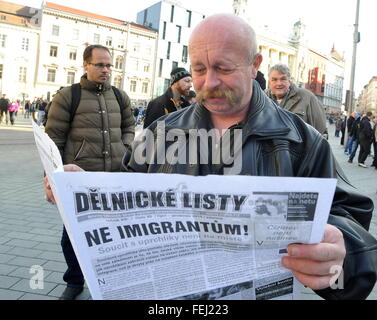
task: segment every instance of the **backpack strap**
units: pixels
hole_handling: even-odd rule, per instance
[[[121,116],[123,113],[123,111],[126,107],[125,102],[121,93],[119,89],[114,86],[112,86],[112,89],[116,97],[118,103],[120,107]]]
[[[80,83],[76,83],[71,86],[71,93],[72,97],[71,101],[70,118],[70,123],[72,122],[79,104],[81,99],[81,88]]]

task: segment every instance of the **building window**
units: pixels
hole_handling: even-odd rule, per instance
[[[165,21],[163,24],[163,30],[162,39],[165,40],[166,36],[166,30],[167,24]]]
[[[29,49],[29,38],[23,38],[22,41],[21,50],[28,51]]]
[[[133,59],[133,63],[132,70],[137,72],[139,69],[139,61],[135,59],[134,61]]]
[[[187,63],[188,59],[188,48],[187,46],[183,46],[182,55],[182,61],[183,63]]]
[[[132,92],[136,92],[136,81],[135,80],[131,80],[130,85],[130,91]]]
[[[118,43],[118,48],[120,49],[124,49],[124,40],[122,39],[120,39]]]
[[[77,50],[75,49],[70,49],[69,58],[71,60],[76,60],[77,56]]]
[[[122,56],[117,56],[115,64],[115,68],[118,69],[123,69],[123,60],[124,60]]]
[[[133,49],[134,53],[139,53],[140,51],[140,43],[135,43]]]
[[[52,28],[52,35],[55,36],[59,36],[59,31],[60,27],[57,25],[53,25]]]
[[[175,10],[174,5],[172,5],[171,8],[171,13],[170,22],[173,22],[174,20],[174,8]]]
[[[19,72],[19,82],[21,82],[25,83],[26,81],[27,68],[25,67],[20,67]]]
[[[171,80],[169,79],[164,79],[164,87],[163,91],[165,92],[170,86],[170,84]]]
[[[74,84],[75,80],[75,72],[68,72],[67,75],[67,84],[71,85]]]
[[[176,26],[177,30],[177,42],[180,43],[181,39],[181,26],[176,25],[178,26]]]
[[[47,81],[50,82],[55,82],[56,74],[56,70],[54,69],[48,69]]]
[[[106,45],[111,47],[112,45],[112,37],[107,37],[106,40]]]
[[[0,79],[4,78],[3,77],[3,64],[0,64]]]
[[[163,76],[162,75],[163,63],[163,59],[160,59],[159,68],[159,77]]]
[[[72,34],[73,40],[78,40],[79,38],[79,29],[73,29],[73,33]]]
[[[96,34],[96,32],[93,37],[93,43],[95,44],[99,44],[100,42],[100,34]]]
[[[170,59],[170,54],[171,46],[171,42],[168,42],[167,52],[166,57],[166,59]]]
[[[178,67],[178,62],[173,61],[172,64],[172,70]]]
[[[146,48],[145,46],[145,51],[146,55],[151,55],[152,53],[152,47],[151,46],[147,46]]]
[[[119,89],[121,89],[121,85],[122,79],[120,76],[116,76],[114,79],[114,86]]]
[[[1,19],[2,21],[6,21],[7,20],[7,16],[3,15],[1,15]]]
[[[5,48],[6,46],[6,40],[7,36],[3,34],[0,34],[0,47],[1,47]]]
[[[150,64],[145,64],[144,67],[144,72],[149,73],[150,68]]]
[[[142,87],[142,93],[147,94],[148,92],[148,85],[149,87],[148,82],[143,82]]]
[[[50,46],[50,56],[53,57],[57,57],[58,47],[56,46]]]
[[[192,12],[188,10],[186,10],[187,26],[188,27],[190,28],[191,26],[191,22]]]

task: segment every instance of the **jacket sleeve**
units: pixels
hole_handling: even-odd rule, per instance
[[[327,129],[326,124],[326,117],[322,105],[314,95],[311,95],[309,104],[308,109],[308,117],[309,121],[308,122],[322,134],[324,134],[325,133]]]
[[[329,145],[325,139],[317,137],[310,148],[312,150],[310,158],[304,160],[301,172],[299,176],[306,176],[328,178],[337,178],[337,185],[329,217],[328,222],[336,227],[342,232],[346,248],[346,255],[343,266],[342,285],[337,289],[328,288],[323,290],[316,291],[317,294],[326,299],[365,299],[371,292],[375,284],[377,277],[377,241],[368,231],[374,208],[372,200],[369,198],[360,194],[349,182],[344,173],[334,158]]]
[[[45,131],[54,142],[57,146],[63,158],[64,149],[67,139],[70,128],[70,119],[71,97],[71,91],[70,87],[63,89],[56,94],[53,99],[50,106],[48,114],[48,122],[47,120]]]
[[[121,125],[122,139],[123,143],[126,147],[128,149],[130,148],[135,136],[135,123],[134,118],[131,111],[131,107],[130,100],[128,96],[125,92],[122,91],[123,101],[125,102],[125,106],[122,110],[122,120]]]
[[[158,100],[150,101],[147,107],[146,112],[144,123],[144,128],[146,128],[153,122],[159,118],[164,115],[164,112],[162,104],[160,104]]]

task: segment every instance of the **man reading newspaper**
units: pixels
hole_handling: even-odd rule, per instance
[[[133,150],[124,156],[124,165],[127,172],[164,173],[175,173],[192,175],[229,174],[264,176],[338,178],[338,183],[322,242],[315,244],[292,244],[288,246],[288,255],[282,258],[282,265],[293,272],[294,276],[304,285],[314,290],[324,299],[365,299],[374,287],[377,267],[377,242],[368,230],[374,205],[370,199],[347,189],[351,189],[347,180],[337,167],[328,143],[314,128],[306,124],[297,116],[276,106],[263,92],[254,80],[263,57],[256,51],[258,47],[253,29],[241,19],[233,15],[219,14],[205,19],[193,30],[189,43],[189,50],[194,86],[197,93],[197,102],[188,108],[163,117],[149,126],[140,139],[134,142]],[[344,288],[332,289],[329,282],[333,276],[331,269],[335,266],[343,267]],[[50,201],[54,200],[48,181],[45,179],[46,193]],[[80,171],[79,167],[71,165],[65,167],[65,171]],[[268,215],[268,211],[261,208],[261,212]]]

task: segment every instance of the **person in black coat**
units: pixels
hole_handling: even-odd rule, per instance
[[[153,122],[162,116],[181,109],[189,105],[185,98],[189,96],[189,92],[192,85],[192,78],[190,73],[186,69],[182,68],[174,68],[171,73],[171,85],[163,95],[156,98],[150,101],[147,107],[146,112],[144,123],[144,128],[146,128]]]
[[[259,71],[258,70],[257,75],[255,79],[259,84],[262,90],[264,91],[266,88],[266,81],[263,73]]]
[[[353,122],[352,127],[350,133],[350,137],[352,137],[351,153],[350,153],[348,162],[351,163],[352,163],[357,151],[357,150],[359,146],[359,130],[360,126],[361,116],[358,112],[355,117],[355,121]]]
[[[374,155],[374,159],[372,165],[377,171],[377,116],[374,116],[373,119],[374,126],[373,127],[373,139]]]
[[[370,122],[372,118],[372,112],[367,112],[366,116],[363,117],[360,123],[359,133],[359,137],[358,135],[360,146],[360,150],[358,160],[358,165],[365,168],[367,167],[364,163],[368,156],[369,155],[372,141],[373,130]]]

